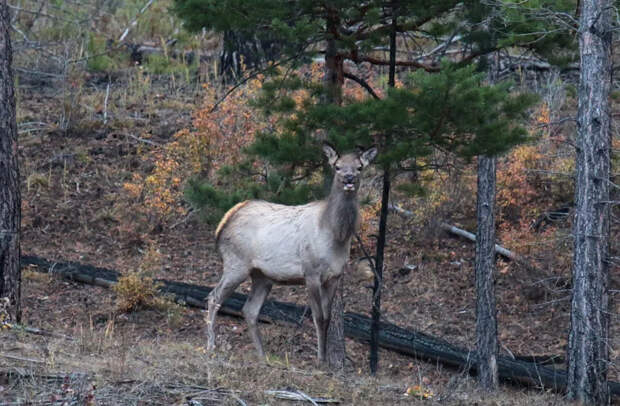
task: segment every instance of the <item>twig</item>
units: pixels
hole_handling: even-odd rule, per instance
[[[45,364],[45,361],[34,359],[16,356],[5,354],[0,353],[0,357],[1,357],[14,360],[30,362],[37,363]]]
[[[38,335],[51,337],[62,338],[71,341],[75,341],[75,338],[74,338],[70,336],[58,333],[42,330],[37,328],[18,325],[15,325],[15,328],[23,331],[27,333]]]
[[[120,37],[118,41],[118,42],[122,42],[128,34],[131,29],[137,25],[138,19],[151,5],[154,1],[155,0],[149,0],[142,8],[135,17],[134,19],[131,23],[124,31]]]
[[[359,236],[356,232],[355,237],[356,239],[365,257],[365,258],[369,263],[373,270],[377,269],[376,268],[374,264],[374,262],[372,258],[368,253],[363,243],[363,242]]]
[[[231,391],[230,396],[234,399],[242,406],[247,406],[247,404],[239,397],[233,393]]]
[[[310,402],[315,406],[318,406],[318,404],[310,397],[303,392],[299,390],[295,391],[301,396]]]
[[[280,399],[292,400],[303,401],[310,401],[313,405],[318,406],[318,403],[340,403],[340,401],[335,399],[323,398],[311,398],[306,394],[300,391],[273,390],[266,390],[265,393]]]
[[[145,139],[135,136],[129,133],[125,134],[125,135],[134,139],[141,142],[149,144],[155,146],[161,146],[161,144]]]
[[[63,381],[68,378],[75,379],[92,379],[92,376],[90,374],[82,372],[60,372],[56,374],[36,374],[30,371],[26,370],[22,368],[12,368],[10,369],[6,369],[0,370],[0,376],[7,377],[13,376],[21,378],[34,378],[43,379],[49,381]]]
[[[61,77],[64,75],[40,71],[24,69],[25,68],[20,68],[16,67],[15,70],[16,71],[29,74],[40,75],[52,77],[57,78]]]
[[[107,109],[108,101],[110,90],[110,78],[108,75],[108,80],[104,102],[103,122],[104,125],[108,124],[107,123]]]
[[[40,11],[35,11],[26,9],[16,6],[9,4],[8,3],[8,7],[11,9],[22,12],[38,16],[49,18],[53,20],[65,21],[66,22],[72,23],[76,23],[76,21],[44,13],[39,10]],[[87,19],[83,20],[78,20],[77,23],[88,21]],[[44,2],[41,3],[44,4]]]
[[[172,225],[169,229],[171,230],[182,224],[187,222],[192,215],[196,212],[194,209],[191,209],[182,219]]]

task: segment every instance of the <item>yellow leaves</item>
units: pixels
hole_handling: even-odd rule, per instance
[[[406,393],[405,391],[404,396],[410,397],[414,397],[420,399],[431,399],[434,397],[434,393],[429,389],[425,388],[420,385],[415,385],[407,388]]]
[[[198,173],[202,176],[211,176],[224,165],[234,165],[240,160],[242,148],[252,141],[256,132],[265,129],[268,123],[259,119],[250,105],[250,101],[258,92],[262,86],[260,78],[255,78],[220,102],[215,110],[212,110],[221,96],[215,87],[207,83],[203,84],[204,98],[202,104],[194,113],[192,127],[179,130],[168,144],[142,153],[145,160],[153,161],[154,167],[152,172],[143,179],[137,175],[123,185],[124,192],[133,200],[138,200],[141,206],[135,208],[150,217],[155,217],[164,222],[175,216],[185,214],[187,210],[183,204],[183,184],[186,179]]]
[[[156,245],[151,243],[148,248],[144,253],[137,272],[131,272],[121,277],[113,288],[117,295],[116,300],[116,307],[118,312],[128,312],[137,310],[143,308],[161,308],[167,300],[159,294],[158,289],[160,284],[154,281],[149,275],[158,270],[162,265],[162,255]]]
[[[14,326],[11,322],[11,317],[9,313],[8,309],[10,305],[10,301],[8,297],[2,297],[0,300],[0,330],[6,330],[10,329]]]
[[[538,193],[533,182],[535,178],[532,175],[532,170],[540,170],[544,169],[547,162],[542,154],[535,145],[520,145],[513,150],[506,160],[504,165],[500,165],[497,175],[498,189],[498,205],[503,208],[510,206],[519,206],[533,199]]]
[[[536,121],[537,123],[542,125],[546,125],[550,124],[550,118],[551,114],[550,109],[547,103],[542,103],[541,106],[539,114],[536,117]]]
[[[133,176],[133,182],[127,182],[123,184],[123,189],[131,198],[136,199],[141,198],[143,190],[143,185],[142,178],[140,174],[134,173]]]

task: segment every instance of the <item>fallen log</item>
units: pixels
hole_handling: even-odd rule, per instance
[[[476,369],[476,357],[475,352],[454,345],[442,339],[423,333],[402,328],[390,323],[382,322],[380,326],[379,337],[379,346],[403,354],[463,369],[474,374]],[[498,359],[498,374],[503,380],[550,388],[559,391],[565,390],[567,382],[567,375],[565,371],[547,367],[537,363],[501,356]],[[66,263],[54,262],[36,256],[22,256],[22,266],[35,265],[38,271],[57,274],[71,280],[107,287],[113,286],[121,275],[118,271],[70,262]],[[307,307],[279,301],[266,301],[261,311],[261,320],[273,322],[277,321],[300,326],[311,314]],[[173,294],[177,302],[205,309],[205,300],[212,288],[207,287],[159,279],[160,289],[163,293]],[[370,340],[370,331],[371,319],[363,315],[347,312],[344,317],[345,336],[367,344]],[[243,305],[247,297],[235,292],[223,305],[220,311],[226,314],[240,316]],[[620,383],[609,381],[610,390],[613,395],[620,395]]]
[[[35,265],[39,271],[59,275],[66,279],[102,287],[111,288],[122,274],[117,271],[85,264],[70,262],[55,262],[34,256],[21,256],[21,266]],[[206,298],[212,289],[211,287],[194,285],[185,283],[160,279],[156,279],[161,293],[173,295],[177,302],[199,308],[205,308]],[[311,317],[310,309],[290,303],[271,301],[266,301],[261,311],[260,320],[268,322],[279,321],[297,325],[301,325],[306,317]],[[234,292],[219,311],[225,314],[242,317],[242,308],[248,296]]]

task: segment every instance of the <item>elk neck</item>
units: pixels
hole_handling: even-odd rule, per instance
[[[321,224],[331,230],[335,240],[341,243],[346,243],[356,231],[359,204],[357,196],[357,191],[351,192],[344,192],[341,182],[333,182],[330,193],[325,202],[325,208],[321,220]]]

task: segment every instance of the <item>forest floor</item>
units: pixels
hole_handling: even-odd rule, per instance
[[[0,333],[0,404],[95,404],[99,405],[198,404],[292,404],[268,394],[268,390],[301,391],[309,396],[337,399],[341,404],[556,405],[564,404],[563,396],[538,388],[522,388],[503,384],[498,395],[481,394],[476,390],[475,379],[458,370],[381,350],[378,376],[368,375],[368,346],[347,340],[348,365],[342,374],[333,374],[315,367],[315,330],[309,321],[297,330],[280,324],[261,324],[268,360],[267,366],[256,359],[243,320],[225,316],[218,318],[218,348],[213,354],[205,351],[204,311],[176,306],[118,313],[113,291],[81,284],[25,269],[23,275],[23,324],[72,337],[72,339],[35,335],[14,329]],[[218,281],[221,262],[214,248],[213,228],[192,215],[164,225],[154,218],[134,219],[122,185],[136,173],[147,176],[155,165],[145,152],[170,141],[178,130],[191,127],[191,116],[202,97],[200,86],[170,87],[166,80],[150,83],[147,96],[130,87],[125,76],[113,81],[109,105],[116,104],[103,125],[105,81],[93,74],[84,81],[82,92],[83,113],[67,131],[49,125],[20,135],[20,153],[23,207],[22,254],[37,255],[51,260],[80,262],[126,272],[139,269],[154,246],[158,257],[154,277],[212,286]],[[382,306],[384,320],[442,338],[470,349],[475,341],[475,307],[473,271],[474,245],[427,225],[423,226],[394,215],[390,216]],[[496,285],[500,344],[503,355],[564,355],[568,336],[570,297],[570,268],[543,267],[536,271],[499,259]],[[54,123],[67,110],[57,84],[19,82],[18,122]],[[360,266],[345,275],[345,310],[368,315],[370,309],[372,281]],[[610,380],[620,381],[620,299],[612,293],[611,355]],[[276,287],[268,298],[306,304],[306,293],[302,287]],[[463,226],[474,224],[471,211],[446,219]],[[359,246],[353,246],[352,258],[362,257]],[[617,279],[612,278],[613,293],[620,289]],[[238,290],[246,294],[250,286],[246,283]],[[415,393],[428,393],[427,399],[418,398]]]

